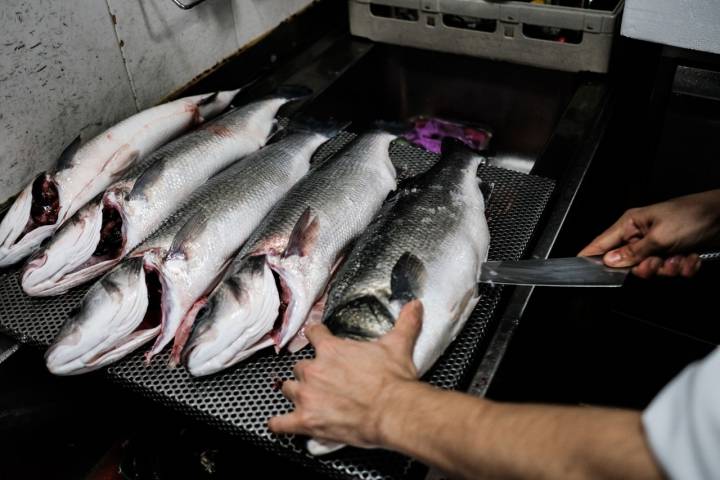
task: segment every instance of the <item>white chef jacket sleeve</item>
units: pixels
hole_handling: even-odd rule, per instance
[[[650,448],[666,475],[672,479],[692,480],[697,479],[720,479],[720,347],[704,359],[689,366],[667,385],[653,401],[643,414],[643,424]]]

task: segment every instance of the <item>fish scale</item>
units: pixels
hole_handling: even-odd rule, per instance
[[[477,284],[481,263],[487,259],[490,239],[477,172],[481,157],[458,142],[444,140],[442,159],[427,172],[394,195],[354,246],[330,287],[323,321],[336,336],[364,340],[375,339],[390,331],[405,300],[416,297],[423,303],[424,313],[422,328],[413,353],[413,361],[421,377],[447,348],[460,331],[478,301]],[[311,438],[306,445],[312,455],[322,455],[338,450],[345,445]]]
[[[396,137],[386,133],[377,133],[361,136],[334,157],[313,168],[310,175],[295,187],[272,211],[250,238],[238,256],[239,260],[263,247],[268,238],[280,237],[287,241],[298,219],[309,205],[327,220],[342,219],[343,215],[364,198],[355,195],[363,195],[372,190],[373,184],[377,179],[377,165],[362,160],[377,157],[377,143],[382,137],[388,143]],[[364,227],[367,223],[358,215],[356,223],[349,219],[332,224],[332,229],[321,229],[321,235],[336,235],[348,242],[353,233]],[[364,211],[377,211],[377,205],[367,204]],[[317,241],[319,248],[326,249],[331,246],[326,242]],[[392,170],[394,184],[394,167],[390,166]],[[392,189],[383,189],[388,192]]]
[[[163,330],[149,356],[154,355],[173,339],[177,328],[181,328],[175,341],[173,361],[177,361],[194,319],[193,307],[216,283],[224,272],[225,267],[274,204],[308,171],[311,157],[317,148],[328,140],[328,136],[312,132],[298,132],[289,135],[228,169],[215,184],[215,197],[205,201],[177,234],[170,250],[158,268],[164,283],[163,300]]]
[[[108,271],[158,227],[162,220],[172,213],[187,200],[191,193],[216,173],[241,157],[256,151],[264,145],[273,127],[278,109],[294,97],[278,94],[229,111],[217,119],[163,147],[143,162],[144,169],[136,168],[121,181],[110,187],[102,198],[86,206],[65,226],[56,235],[34,260],[30,262],[23,273],[22,282],[24,290],[31,295],[55,295]],[[106,257],[94,253],[101,242],[101,231],[107,209],[115,210],[122,219],[122,223],[112,227],[123,240],[121,248]]]
[[[30,255],[68,219],[111,184],[121,178],[127,170],[154,150],[201,122],[222,112],[230,103],[239,90],[233,90],[183,98],[142,111],[122,121],[82,145],[79,136],[61,154],[54,170],[42,173],[20,193],[0,223],[0,266],[10,265]],[[39,209],[44,213],[36,218],[32,209]],[[36,185],[41,192],[37,196]]]
[[[386,197],[396,186],[396,173],[389,156],[389,147],[395,136],[386,132],[374,131],[360,136],[331,158],[316,165],[270,212],[250,237],[233,261],[224,280],[208,299],[208,307],[201,316],[184,356],[186,365],[193,375],[206,375],[238,362],[257,349],[274,344],[278,349],[290,342],[311,315],[313,307],[323,294],[338,258],[346,248],[368,225]],[[278,336],[270,336],[277,316],[281,298],[287,302]],[[267,268],[259,268],[253,258],[265,255]],[[281,290],[276,287],[270,269],[280,278]],[[296,227],[306,228],[307,232],[300,233]],[[301,225],[304,220],[310,222],[305,226]],[[296,236],[305,240],[291,240]],[[293,241],[304,243],[293,246]]]
[[[481,159],[473,152],[459,145],[444,142],[444,158],[428,172],[398,192],[390,199],[365,233],[358,240],[330,288],[324,320],[336,335],[373,338],[393,323],[400,307],[391,300],[393,293],[392,277],[399,260],[407,252],[419,260],[425,270],[420,291],[414,293],[424,302],[428,318],[419,339],[415,355],[416,365],[421,372],[427,370],[455,336],[474,303],[463,306],[464,294],[475,291],[480,265],[486,258],[489,245],[489,235],[484,213],[484,202],[479,187],[476,172]],[[370,297],[378,300],[392,318],[391,323],[365,315],[360,321],[357,315],[337,315],[345,306],[352,311],[356,301]],[[382,328],[373,323],[381,320]],[[454,288],[443,288],[450,284]]]
[[[246,157],[214,177],[192,195],[186,205],[164,222],[162,226],[131,253],[129,258],[107,274],[89,290],[83,302],[84,307],[66,322],[85,335],[70,336],[74,328],[66,327],[55,340],[46,358],[49,370],[57,374],[75,374],[97,369],[120,358],[162,333],[159,341],[171,341],[179,322],[197,299],[195,293],[207,290],[222,270],[217,266],[228,260],[219,255],[229,256],[238,250],[243,241],[277,199],[308,171],[310,158],[316,147],[328,139],[324,134],[305,132],[290,134],[278,142]],[[163,308],[161,326],[137,330],[147,312],[158,305]],[[160,280],[162,300],[161,305],[153,304],[147,286],[148,272],[155,272]],[[172,295],[181,295],[173,311],[166,311],[166,298],[178,299]],[[109,295],[103,285],[117,285],[120,294]],[[184,255],[168,259],[175,249],[188,247]],[[145,269],[137,269],[132,266],[140,258]],[[197,262],[196,252],[203,252],[203,261]],[[112,321],[123,327],[108,325]],[[103,361],[96,360],[101,352]]]

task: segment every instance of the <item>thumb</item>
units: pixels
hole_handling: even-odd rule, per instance
[[[416,342],[421,330],[423,317],[423,306],[420,300],[415,299],[404,305],[392,331],[388,333],[385,338],[391,341],[399,344],[399,352],[405,356],[412,356]]]
[[[660,249],[657,243],[650,236],[646,236],[632,243],[627,244],[620,248],[611,251],[606,254],[603,259],[606,265],[613,267],[630,267],[638,264],[647,258],[659,252]]]

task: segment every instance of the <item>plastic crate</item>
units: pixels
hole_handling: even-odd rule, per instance
[[[480,0],[349,0],[351,31],[354,35],[385,43],[494,59],[571,72],[586,71],[602,73],[607,72],[611,49],[624,1],[620,0],[612,11],[607,11],[514,1],[496,2]]]

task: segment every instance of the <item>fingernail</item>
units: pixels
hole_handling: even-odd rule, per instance
[[[606,261],[609,263],[617,263],[621,261],[622,259],[622,255],[617,251],[610,251],[606,256]]]
[[[669,263],[675,265],[673,264],[677,264],[681,259],[681,258],[677,256],[674,256],[669,259]]]

